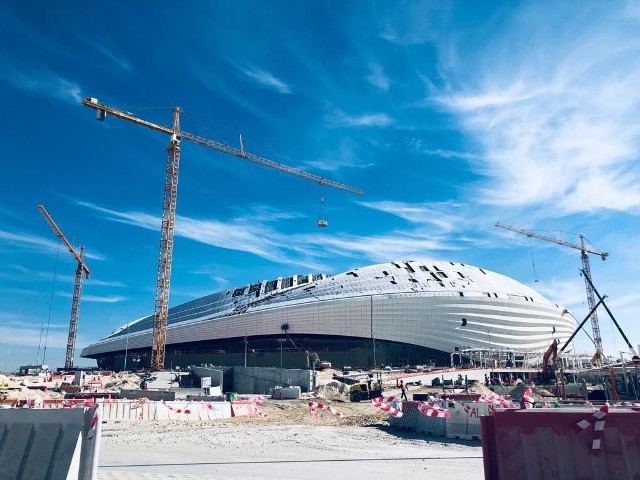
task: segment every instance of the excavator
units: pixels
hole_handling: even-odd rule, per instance
[[[547,350],[545,352],[543,356],[542,371],[542,381],[547,382],[555,378],[555,366],[557,361],[558,345],[558,340],[554,338],[554,340]],[[551,366],[549,361],[552,356]]]
[[[322,361],[319,356],[316,352],[310,352],[305,350],[306,358],[307,369],[323,370],[325,368],[332,368],[331,362],[326,361]]]

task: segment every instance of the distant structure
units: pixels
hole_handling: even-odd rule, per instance
[[[151,368],[155,370],[164,370],[171,271],[177,195],[180,153],[180,143],[182,139],[255,163],[318,183],[322,185],[362,195],[362,190],[296,169],[244,151],[244,147],[240,136],[240,150],[219,142],[201,137],[182,130],[180,126],[180,114],[182,110],[178,107],[174,108],[172,126],[167,127],[141,119],[129,113],[99,103],[96,98],[83,99],[83,105],[96,110],[96,119],[103,122],[107,114],[170,136],[170,141],[167,150],[167,158],[165,176],[165,185],[162,215],[160,250],[158,262],[155,301],[154,323],[151,346]]]
[[[548,300],[532,289],[508,277],[479,267],[453,262],[424,260],[390,262],[358,268],[336,275],[310,274],[281,277],[215,293],[169,309],[167,336],[167,366],[178,367],[207,364],[226,366],[238,365],[306,368],[306,352],[313,352],[336,368],[426,364],[449,365],[456,351],[468,362],[477,362],[502,352],[502,360],[516,363],[526,354],[541,355],[553,340],[566,341],[575,330],[576,320],[565,308]],[[150,366],[149,349],[153,315],[126,324],[98,342],[83,349],[81,357],[95,359],[101,369],[122,369],[126,352],[140,368]]]
[[[599,325],[599,320],[597,314],[595,296],[593,286],[591,282],[591,272],[588,254],[594,254],[600,256],[603,261],[608,257],[609,253],[586,248],[584,235],[579,235],[580,241],[580,245],[543,235],[530,231],[503,224],[499,222],[494,226],[501,228],[517,233],[525,235],[530,238],[536,238],[560,245],[579,250],[581,253],[581,259],[583,267],[584,277],[588,303],[591,313],[591,320],[593,335],[593,339],[596,349],[596,355],[603,356],[603,351],[602,342]]]
[[[77,261],[77,266],[75,274],[70,321],[64,369],[71,369],[74,365],[74,361],[79,315],[83,278],[84,274],[88,280],[91,273],[84,260],[84,246],[80,246],[80,252],[77,252],[64,235],[42,204],[38,204],[37,207],[47,222],[52,228],[60,240],[64,243],[68,250]]]

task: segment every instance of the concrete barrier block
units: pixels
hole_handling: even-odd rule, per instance
[[[71,478],[82,480],[96,479],[97,472],[100,432],[100,411],[98,406],[89,408],[51,409],[0,409],[0,440],[0,478],[19,480],[64,480]]]

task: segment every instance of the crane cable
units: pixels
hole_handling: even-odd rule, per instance
[[[324,230],[328,229],[328,221],[325,214],[325,199],[323,194],[320,198],[320,203],[318,219],[316,223],[316,227],[321,230],[320,243],[320,249],[319,256],[322,261],[325,256],[325,245],[326,239]],[[320,186],[321,190],[324,190],[324,186]]]
[[[56,259],[54,267],[54,271],[50,301],[47,323],[46,331],[45,336],[45,341],[43,350],[42,361],[36,364],[43,365],[46,357],[46,352],[48,340],[48,335],[49,331],[53,300],[54,296],[57,273],[57,269],[59,257],[60,245],[61,241],[59,239],[56,255]],[[38,349],[38,360],[40,357],[40,346],[42,341],[42,337],[44,330],[44,322],[41,322],[41,326],[40,339]]]
[[[530,246],[531,260],[533,271],[534,279],[534,283],[538,283],[538,278],[535,263],[533,247],[530,239]]]

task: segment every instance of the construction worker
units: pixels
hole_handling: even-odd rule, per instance
[[[399,387],[401,391],[401,400],[408,400],[406,392],[407,390],[407,388],[402,379],[399,382],[399,385],[397,381],[397,387]]]

